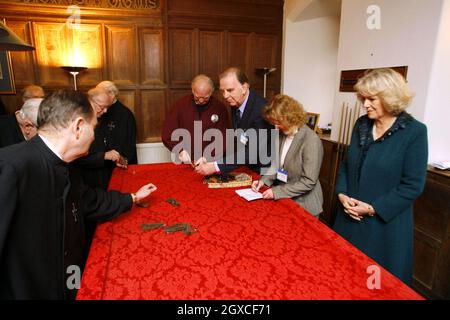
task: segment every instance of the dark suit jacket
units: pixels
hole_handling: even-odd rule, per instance
[[[234,140],[235,148],[230,149],[229,139],[227,139],[227,157],[217,162],[221,173],[228,173],[242,165],[246,165],[253,170],[258,172],[263,167],[269,167],[271,163],[261,163],[260,153],[265,153],[270,156],[270,129],[275,128],[263,118],[263,109],[267,104],[266,100],[251,89],[250,91],[246,106],[238,127],[236,127],[236,118],[233,107],[232,114],[232,121],[234,129],[241,129],[247,133],[249,133],[249,140],[246,145],[243,145],[240,140],[240,135],[238,131]],[[243,152],[245,152],[245,163],[240,163],[238,154]],[[249,129],[255,129],[256,135],[256,141],[252,138]],[[268,136],[264,137],[260,136],[259,129],[266,130]],[[251,147],[253,142],[257,144],[256,152]]]
[[[15,115],[2,115],[0,118],[0,148],[2,148],[14,144],[19,143],[25,140],[19,125],[17,122]]]

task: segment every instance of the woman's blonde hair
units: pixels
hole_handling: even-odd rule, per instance
[[[270,104],[264,108],[264,116],[267,120],[273,124],[275,123],[280,124],[289,128],[294,126],[301,127],[306,123],[307,119],[307,114],[303,107],[303,105],[291,97],[283,94],[279,94],[275,96]]]
[[[358,94],[358,99],[363,102],[363,97],[377,96],[381,101],[382,105],[387,112],[397,116],[408,107],[412,99],[413,95],[410,91],[403,76],[394,70],[389,68],[380,68],[367,71],[357,82],[354,88]]]

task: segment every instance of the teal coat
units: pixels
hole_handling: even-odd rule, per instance
[[[413,249],[413,202],[422,193],[426,180],[428,151],[426,126],[405,112],[398,116],[393,126],[381,137],[374,142],[372,133],[373,121],[366,116],[360,117],[356,122],[347,156],[340,167],[336,189],[336,194],[342,193],[372,205],[377,213],[374,217],[366,217],[359,222],[349,217],[343,210],[342,204],[338,207],[334,230],[390,272],[409,285],[412,279]]]

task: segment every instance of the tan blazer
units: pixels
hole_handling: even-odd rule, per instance
[[[323,197],[322,190],[319,180],[319,175],[323,157],[323,148],[321,140],[316,133],[311,130],[308,126],[304,125],[298,130],[286,155],[283,170],[288,172],[288,177],[287,184],[276,179],[276,167],[272,168],[268,175],[261,176],[261,180],[268,186],[274,185],[272,188],[275,200],[285,198],[291,198],[312,215],[317,216],[322,212]],[[286,136],[281,133],[280,148],[278,156],[278,165],[280,162],[281,152]]]

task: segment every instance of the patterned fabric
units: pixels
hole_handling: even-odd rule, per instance
[[[98,226],[78,295],[79,300],[94,299],[422,299],[419,295],[381,268],[381,289],[368,289],[367,282],[372,273],[367,274],[367,267],[377,265],[370,259],[291,200],[268,201],[260,200],[247,202],[235,194],[235,189],[208,189],[200,177],[189,166],[176,166],[172,164],[130,166],[126,171],[116,169],[109,188],[130,192],[150,181],[157,185],[158,190],[150,196],[148,208],[134,206],[131,212],[111,221]],[[197,229],[196,233],[188,236],[181,232],[166,234],[163,229],[143,231],[141,225],[158,222],[172,225],[179,222],[189,223]],[[166,201],[170,198],[176,199],[180,205],[175,207]]]

